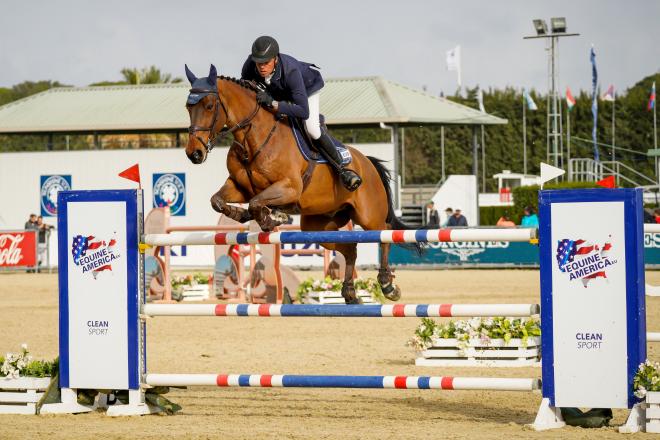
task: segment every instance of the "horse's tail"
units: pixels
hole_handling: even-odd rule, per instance
[[[382,182],[387,195],[388,211],[387,221],[393,230],[410,230],[415,228],[408,225],[395,215],[391,187],[391,182],[392,178],[388,169],[384,165],[384,161],[371,156],[366,156],[373,165],[377,171]],[[399,245],[410,250],[415,250],[418,254],[422,254],[423,250],[422,244],[418,243],[408,243]]]

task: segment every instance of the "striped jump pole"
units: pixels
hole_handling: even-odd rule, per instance
[[[427,389],[450,390],[483,390],[506,391],[532,391],[540,389],[541,383],[540,379],[534,378],[501,378],[410,376],[357,376],[335,375],[279,375],[197,374],[147,374],[145,384],[152,386],[207,386],[230,387],[291,387],[314,388],[352,388],[375,389]]]
[[[329,243],[415,243],[438,242],[469,242],[490,241],[513,242],[528,242],[537,239],[537,230],[533,228],[450,228],[431,230],[387,230],[351,231],[299,231],[239,233],[179,232],[168,234],[145,234],[142,243],[153,246],[204,245],[257,244],[306,244]]]
[[[272,304],[157,304],[149,303],[142,306],[142,313],[149,316],[229,316],[252,317],[362,317],[369,318],[398,317],[490,317],[494,316],[523,317],[539,314],[541,308],[536,304],[433,304],[353,305]]]
[[[646,223],[642,226],[644,227],[644,232],[647,233],[660,233],[660,224]]]
[[[647,335],[647,342],[660,342],[660,332],[648,332]]]

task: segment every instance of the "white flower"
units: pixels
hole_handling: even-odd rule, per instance
[[[22,350],[26,351],[26,352],[28,351],[28,347],[27,343],[23,343],[21,346]]]

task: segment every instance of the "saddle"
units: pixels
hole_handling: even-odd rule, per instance
[[[324,164],[328,161],[317,151],[313,141],[306,132],[304,121],[297,118],[289,118],[294,137],[299,150],[307,162],[314,162],[320,164]],[[347,165],[351,163],[352,157],[348,148],[339,141],[331,136],[332,141],[342,158],[342,164]],[[327,132],[327,127],[325,124],[325,119],[323,115],[320,115],[320,121],[322,130]]]

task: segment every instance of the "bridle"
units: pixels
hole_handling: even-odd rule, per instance
[[[217,132],[215,129],[218,117],[220,106],[225,114],[225,120],[229,121],[229,116],[227,108],[221,98],[217,89],[190,88],[190,93],[197,93],[207,95],[213,95],[216,97],[214,106],[212,126],[207,127],[195,125],[190,125],[188,129],[189,134],[195,137],[205,147],[207,155],[214,147],[215,142],[223,139],[228,135],[247,128],[244,137],[244,144],[234,138],[230,150],[236,145],[240,151],[237,155],[247,172],[251,188],[252,186],[252,173],[249,165],[269,142],[278,124],[279,119],[275,117],[275,122],[268,135],[264,141],[250,158],[249,149],[245,144],[248,135],[252,127],[252,120],[255,118],[261,107],[255,98],[255,107],[251,114],[240,122],[230,128],[225,126]],[[205,143],[197,133],[209,131],[208,141]]]

